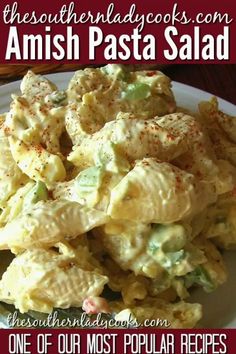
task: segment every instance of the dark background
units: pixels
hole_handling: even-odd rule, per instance
[[[231,103],[236,104],[236,64],[213,64],[191,64],[172,65],[165,68],[164,71],[172,80],[181,82],[198,88],[207,91],[224,99],[231,102]]]

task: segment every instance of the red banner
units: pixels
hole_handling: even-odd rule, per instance
[[[235,354],[236,350],[236,343],[235,339],[236,329],[220,330],[159,330],[143,329],[141,330],[49,330],[5,330],[0,332],[1,350],[4,354],[96,354],[227,354]]]
[[[182,0],[174,1],[169,0],[163,1],[150,0],[145,2],[141,0],[111,1],[83,1],[59,0],[34,2],[30,0],[19,1],[9,0],[2,0],[0,6],[1,40],[0,63],[45,63],[49,62],[86,63],[97,64],[107,62],[143,63],[141,62],[176,63],[236,63],[236,53],[234,46],[236,39],[236,16],[235,1],[186,1]]]

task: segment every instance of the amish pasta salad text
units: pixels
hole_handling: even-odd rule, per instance
[[[2,274],[0,282],[0,301],[13,305],[22,313],[33,311],[49,313],[54,309],[82,308],[87,314],[106,313],[123,320],[132,317],[141,323],[147,319],[163,318],[168,320],[172,328],[194,328],[202,316],[202,304],[191,303],[191,292],[196,287],[201,287],[207,292],[213,291],[226,280],[227,273],[220,250],[236,247],[236,119],[220,111],[216,98],[199,104],[199,113],[192,114],[176,106],[170,79],[159,71],[140,71],[130,72],[125,66],[110,64],[100,68],[89,68],[75,72],[65,91],[60,90],[46,78],[29,71],[23,79],[21,85],[21,95],[13,94],[9,112],[0,116],[0,258]],[[9,263],[2,260],[11,253]]]

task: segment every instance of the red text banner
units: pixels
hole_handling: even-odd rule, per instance
[[[236,329],[218,330],[157,330],[153,329],[125,330],[121,329],[115,330],[72,330],[28,330],[4,330],[0,331],[1,351],[5,354],[97,354],[180,354],[235,354],[236,350],[236,340],[235,342]]]
[[[141,63],[145,62],[154,63],[236,63],[236,52],[233,47],[236,40],[236,12],[234,0],[209,2],[201,0],[197,2],[180,0],[174,1],[138,0],[114,1],[73,1],[67,0],[43,1],[35,2],[28,0],[21,1],[7,0],[2,0],[0,6],[1,41],[0,58],[0,63],[53,63],[62,62],[69,63],[98,64],[110,62]]]

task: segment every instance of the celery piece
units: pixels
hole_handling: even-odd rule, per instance
[[[151,93],[150,86],[146,84],[142,83],[133,83],[128,85],[126,90],[123,94],[123,98],[124,98],[128,100],[141,100],[146,98],[150,96]]]
[[[87,168],[87,169],[81,172],[77,178],[77,181],[79,189],[84,191],[85,192],[89,192],[99,188],[102,182],[103,174],[104,176],[104,171],[102,167],[95,166],[93,167]]]
[[[34,196],[33,200],[35,203],[41,200],[47,200],[48,198],[48,191],[46,186],[44,182],[40,181],[38,181],[35,186],[35,198]]]
[[[215,285],[211,279],[208,273],[204,268],[203,266],[198,266],[195,270],[189,273],[185,276],[185,284],[187,288],[188,288],[195,284],[202,286],[203,288],[206,292],[211,292],[215,289]]]
[[[62,102],[66,100],[67,96],[66,92],[64,91],[54,91],[50,96],[52,103],[57,104],[57,105],[62,103]]]
[[[34,204],[41,200],[47,200],[48,198],[48,191],[46,186],[44,182],[40,181],[37,181],[33,188],[26,194],[24,204],[26,205],[30,204]]]

